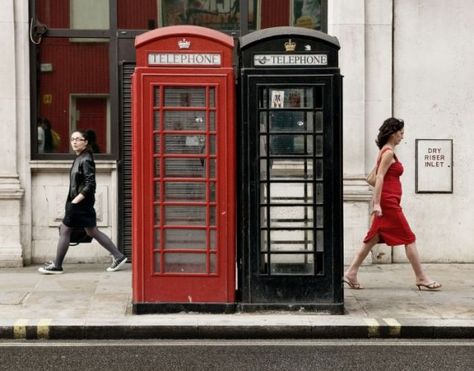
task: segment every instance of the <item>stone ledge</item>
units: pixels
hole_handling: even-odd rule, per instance
[[[25,191],[22,187],[17,176],[0,176],[0,199],[19,200],[23,198]]]
[[[364,176],[360,175],[361,176],[344,176],[343,183],[343,201],[364,202],[369,202],[372,197],[372,191],[369,185],[367,184]]]
[[[25,193],[23,189],[1,189],[0,187],[0,200],[6,199],[7,200],[20,200],[23,198],[24,194]]]
[[[71,167],[73,160],[33,160],[29,162],[32,172],[40,172],[63,171],[69,171]],[[111,172],[117,169],[117,161],[113,160],[95,160],[96,168],[96,172]]]

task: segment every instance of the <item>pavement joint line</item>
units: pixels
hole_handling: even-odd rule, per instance
[[[14,322],[13,327],[13,335],[14,339],[26,339],[26,327],[28,324],[29,320],[27,319],[18,319]]]
[[[396,319],[392,318],[383,318],[383,321],[387,323],[389,326],[389,336],[394,337],[400,337],[401,331],[401,324]]]
[[[368,337],[379,337],[380,335],[380,325],[378,321],[376,319],[372,318],[365,318],[364,320],[368,327],[367,329],[368,331]]]
[[[38,321],[37,328],[37,338],[40,339],[45,339],[45,340],[49,339],[50,323],[51,325],[52,319],[41,319]]]

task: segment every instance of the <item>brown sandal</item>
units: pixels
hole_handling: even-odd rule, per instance
[[[344,282],[349,285],[350,288],[358,290],[364,288],[362,287],[361,287],[360,283],[356,282],[354,282],[345,276],[343,276],[343,282]]]
[[[416,283],[416,285],[420,292],[422,289],[420,288],[425,288],[430,291],[438,291],[442,286],[441,284],[436,281],[433,281],[428,284],[418,283]]]

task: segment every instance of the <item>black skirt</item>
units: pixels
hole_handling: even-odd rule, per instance
[[[65,207],[65,215],[63,220],[63,224],[69,227],[96,227],[96,213],[94,207],[94,200],[86,199],[76,204],[74,204],[68,201]]]

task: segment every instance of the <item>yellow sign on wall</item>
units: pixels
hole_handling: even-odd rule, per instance
[[[52,104],[52,94],[44,94],[43,97],[43,104]]]

